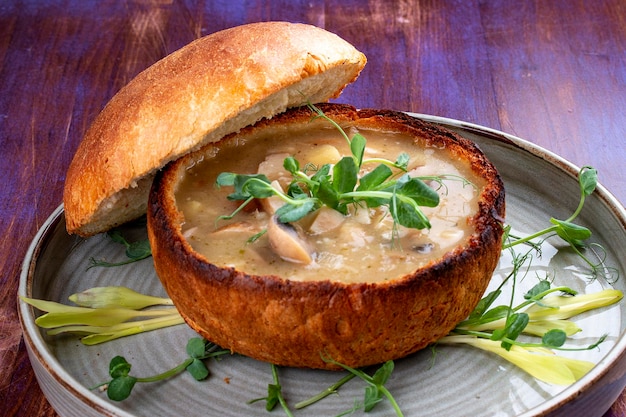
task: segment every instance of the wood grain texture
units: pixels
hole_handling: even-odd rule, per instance
[[[283,20],[312,23],[339,34],[365,53],[370,60],[360,79],[347,89],[339,101],[362,107],[388,108],[444,116],[499,129],[538,144],[579,165],[591,164],[599,169],[601,182],[622,202],[626,201],[626,181],[623,164],[626,159],[626,4],[623,0],[567,0],[514,2],[501,0],[446,1],[442,0],[397,1],[359,0],[198,1],[186,0],[52,0],[30,1],[6,0],[0,4],[0,230],[0,416],[56,416],[39,389],[26,354],[16,311],[16,295],[21,263],[32,237],[51,212],[60,204],[65,171],[86,128],[110,97],[141,70],[197,37],[228,27],[254,21]],[[626,393],[622,396],[604,417],[626,417]]]

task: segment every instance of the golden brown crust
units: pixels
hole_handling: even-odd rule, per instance
[[[345,284],[326,280],[297,282],[275,276],[255,276],[230,268],[219,268],[194,251],[181,234],[182,215],[177,209],[173,191],[186,166],[202,156],[202,150],[172,164],[156,177],[149,199],[148,212],[148,231],[157,272],[168,293],[189,325],[209,340],[239,353],[276,364],[297,367],[334,368],[321,359],[324,354],[349,366],[358,367],[403,357],[424,347],[445,335],[474,308],[485,290],[500,256],[503,220],[505,209],[504,188],[497,171],[473,143],[448,131],[400,113],[371,110],[358,111],[349,106],[327,105],[322,107],[327,115],[340,122],[350,120],[357,125],[409,132],[425,144],[445,146],[454,156],[470,160],[475,173],[485,178],[487,184],[480,196],[479,211],[471,220],[475,231],[466,242],[441,258],[407,276],[375,284]],[[264,120],[242,132],[243,134],[291,123],[306,123],[312,114],[306,109],[293,109],[269,121]]]
[[[316,103],[338,96],[347,83],[354,81],[365,64],[365,57],[352,46],[337,36],[314,26],[281,22],[263,22],[231,28],[199,39],[166,57],[141,73],[113,97],[88,130],[74,157],[67,174],[64,193],[64,201],[68,232],[86,236],[98,233],[145,213],[148,189],[155,171],[188,152],[257,121],[308,101]]]

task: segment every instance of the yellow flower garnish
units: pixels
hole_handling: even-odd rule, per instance
[[[174,305],[170,299],[144,295],[124,287],[96,287],[81,293],[71,295],[69,299],[81,306],[72,306],[50,301],[21,297],[19,299],[46,313],[35,319],[35,324],[48,330],[48,334],[53,335],[64,333],[71,333],[83,336],[80,340],[85,344],[92,345],[131,335],[184,323],[184,321],[175,308],[155,308],[143,310],[144,308],[157,305]]]
[[[568,385],[577,381],[595,366],[592,362],[562,357],[545,348],[526,348],[514,345],[509,350],[502,348],[500,342],[472,336],[462,335],[451,335],[440,339],[438,343],[447,344],[467,344],[496,354],[515,365],[535,378],[544,382],[556,385]]]
[[[587,311],[615,304],[623,298],[622,291],[611,289],[589,294],[577,295],[575,291],[564,287],[550,288],[548,281],[542,281],[525,296],[526,300],[519,307],[511,308],[500,306],[488,311],[482,311],[479,315],[461,323],[447,336],[439,340],[438,344],[467,344],[496,354],[517,366],[537,379],[551,384],[568,385],[578,380],[594,367],[594,363],[558,356],[552,349],[567,350],[587,350],[595,348],[604,340],[604,335],[594,344],[580,348],[566,348],[562,347],[568,337],[582,330],[576,323],[568,319]],[[541,343],[524,343],[516,340],[521,333],[541,337]],[[482,300],[492,304],[495,298],[490,294]],[[550,296],[554,291],[566,291],[566,295]]]

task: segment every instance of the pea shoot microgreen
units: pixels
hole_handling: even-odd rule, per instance
[[[116,356],[110,361],[109,368],[109,374],[112,379],[91,389],[105,388],[109,399],[116,401],[122,401],[129,397],[136,383],[144,383],[155,382],[170,378],[181,373],[185,370],[190,373],[195,380],[200,381],[208,378],[210,373],[208,368],[203,361],[209,358],[215,358],[230,353],[230,351],[222,349],[218,346],[201,338],[196,337],[189,339],[186,348],[188,356],[182,363],[162,373],[148,377],[138,377],[130,375],[131,365],[123,356]]]
[[[388,361],[383,364],[371,375],[360,369],[353,368],[322,355],[323,360],[336,365],[347,371],[347,374],[335,383],[319,393],[294,405],[295,410],[299,410],[307,407],[333,394],[337,394],[339,388],[352,379],[357,377],[366,383],[365,391],[363,401],[355,401],[354,406],[350,409],[338,415],[341,416],[351,414],[360,409],[366,412],[372,411],[374,407],[386,398],[390,401],[397,416],[402,417],[403,413],[392,394],[385,386],[394,368],[394,361]],[[252,400],[247,403],[251,404],[260,401],[266,401],[266,411],[272,411],[279,403],[288,417],[293,417],[294,415],[283,395],[278,375],[278,367],[272,364],[271,367],[272,370],[273,382],[268,384],[267,389],[268,393],[266,397],[258,398]]]
[[[540,236],[555,233],[574,248],[584,246],[583,241],[591,237],[591,232],[588,228],[572,223],[581,212],[587,197],[592,194],[597,186],[597,170],[589,166],[583,166],[577,175],[580,192],[579,204],[573,214],[565,220],[561,220],[554,218],[549,219],[553,225],[530,235],[524,238],[520,238],[504,244],[503,248],[506,249],[513,246],[530,241]]]
[[[325,389],[317,394],[295,404],[294,408],[297,410],[307,407],[333,394],[337,394],[339,389],[345,384],[352,379],[356,377],[356,374],[349,372],[336,382],[329,386]]]
[[[151,256],[151,248],[148,240],[146,239],[129,242],[123,235],[119,229],[113,229],[107,233],[107,236],[115,242],[123,245],[126,247],[125,254],[127,258],[126,260],[119,262],[110,262],[92,257],[88,259],[90,263],[88,269],[95,267],[112,267],[130,264],[147,258]]]
[[[272,383],[268,384],[267,391],[268,393],[266,397],[258,398],[249,401],[248,403],[251,404],[260,401],[266,401],[266,411],[272,411],[279,403],[283,410],[288,417],[292,417],[294,416],[285,399],[282,393],[282,387],[279,380],[278,371],[278,367],[271,363],[271,369],[273,381]]]
[[[389,390],[385,386],[393,371],[394,367],[394,362],[390,360],[384,363],[371,375],[362,370],[353,368],[329,358],[322,357],[325,361],[339,366],[366,383],[365,393],[362,403],[357,401],[354,407],[341,415],[349,414],[361,408],[366,412],[370,411],[385,398],[390,402],[395,413],[398,417],[402,417],[403,413],[395,399]]]
[[[327,206],[343,214],[347,214],[349,205],[366,206],[371,208],[387,206],[395,224],[417,229],[430,228],[430,222],[420,207],[436,207],[439,203],[439,193],[425,183],[424,179],[432,180],[433,178],[412,177],[406,173],[409,161],[409,154],[401,153],[394,162],[381,158],[365,159],[366,140],[359,132],[349,138],[344,129],[315,106],[309,105],[316,118],[323,118],[336,127],[348,143],[352,155],[343,157],[335,164],[325,164],[319,167],[314,167],[308,164],[301,168],[299,161],[293,157],[284,158],[283,166],[292,176],[292,180],[285,193],[272,187],[270,180],[264,174],[240,174],[229,172],[224,172],[217,176],[216,184],[220,187],[233,187],[234,191],[228,195],[228,200],[244,201],[233,213],[219,217],[222,219],[231,219],[248,204],[257,198],[279,197],[285,202],[275,213],[281,223],[295,222],[323,206]],[[359,178],[363,164],[378,164]],[[309,170],[315,173],[309,175]]]
[[[601,246],[594,244],[589,245],[585,243],[592,235],[592,232],[586,227],[574,223],[574,221],[582,211],[586,198],[592,194],[596,188],[598,183],[598,175],[597,170],[590,166],[583,166],[579,171],[577,176],[580,193],[579,202],[577,207],[569,218],[562,220],[553,217],[549,220],[552,225],[524,237],[515,236],[511,234],[511,230],[510,226],[505,226],[505,238],[503,244],[503,249],[508,249],[521,244],[528,244],[536,248],[540,247],[543,241],[551,236],[556,235],[566,242],[571,248],[591,269],[594,276],[603,275],[610,282],[614,282],[617,278],[618,272],[615,268],[606,266],[602,259],[598,262],[594,262],[583,253],[583,249],[587,247],[603,250]],[[542,240],[537,241],[538,237]]]

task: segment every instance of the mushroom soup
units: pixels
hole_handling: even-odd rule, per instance
[[[385,206],[377,208],[352,207],[347,216],[326,207],[308,215],[294,225],[278,224],[271,214],[284,203],[277,197],[259,200],[227,221],[218,217],[231,214],[242,202],[227,200],[232,188],[215,186],[216,177],[223,172],[246,174],[263,173],[272,181],[272,186],[285,190],[293,177],[282,167],[286,156],[293,156],[313,174],[315,168],[327,163],[333,164],[351,152],[346,141],[333,127],[303,124],[296,127],[276,127],[248,137],[233,136],[214,145],[206,158],[197,162],[188,169],[176,192],[177,204],[184,216],[183,233],[195,251],[217,266],[230,267],[255,275],[275,275],[292,280],[327,280],[351,283],[377,282],[399,278],[439,258],[467,240],[472,229],[468,219],[477,212],[477,198],[484,184],[483,179],[474,175],[467,161],[454,158],[444,149],[426,146],[407,134],[364,129],[359,130],[367,140],[365,159],[381,157],[393,161],[403,152],[410,156],[408,172],[412,177],[445,176],[442,184],[435,181],[426,182],[438,191],[441,200],[436,207],[422,209],[431,222],[431,229],[416,230],[395,225]],[[363,164],[363,170],[373,169],[377,164]],[[357,130],[352,127],[346,129],[350,138]]]

